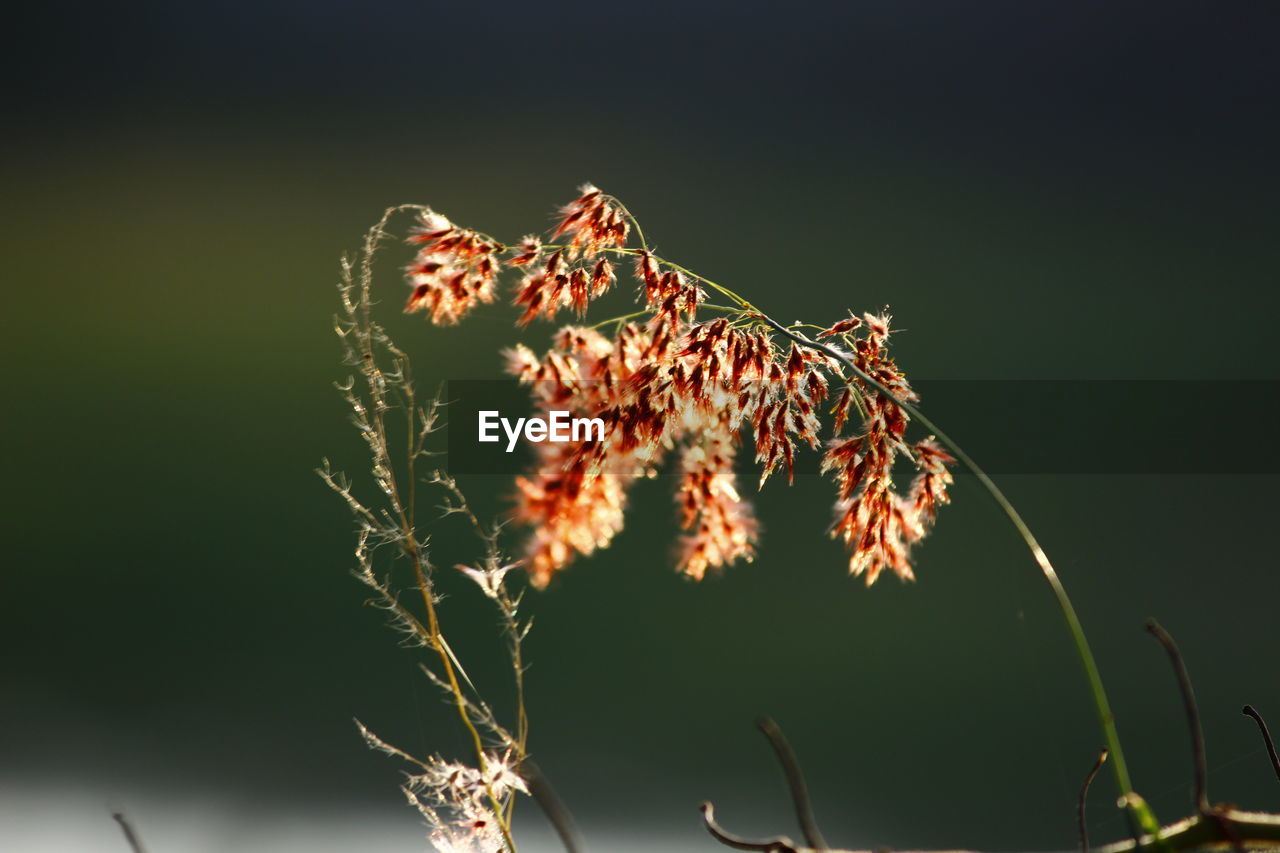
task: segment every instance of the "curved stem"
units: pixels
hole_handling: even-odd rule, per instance
[[[1107,747],[1102,747],[1096,760],[1084,781],[1079,793],[1077,810],[1078,830],[1081,849],[1081,853],[1089,853],[1090,847],[1086,819],[1086,802],[1088,790],[1109,755]]]
[[[764,314],[759,314],[760,320],[798,345],[823,353],[836,359],[863,381],[895,403],[934,435],[975,477],[1004,513],[1027,546],[1051,589],[1063,615],[1088,681],[1092,697],[1111,758],[1111,762],[1122,801],[1143,831],[1156,835],[1159,825],[1147,804],[1133,790],[1113,714],[1095,659],[1074,607],[1054,568],[1029,527],[1002,491],[978,464],[952,439],[913,405],[896,398],[887,387],[859,368],[843,351],[807,338],[780,324]]]
[[[732,290],[697,273],[677,263],[650,253],[654,261],[661,265],[685,274],[696,281],[706,285],[717,292],[727,297],[739,306],[738,310],[743,310],[755,313],[761,313],[758,309],[742,296]],[[602,247],[595,251],[619,255],[635,256],[648,249],[636,249],[625,247]],[[572,247],[559,244],[544,244],[541,249],[549,251],[565,250]]]
[[[530,758],[525,758],[520,765],[520,774],[528,785],[530,794],[540,806],[555,831],[567,853],[582,853],[585,849],[571,814],[538,766]]]
[[[1252,705],[1246,704],[1242,710],[1243,714],[1252,718],[1258,726],[1270,758],[1272,766],[1276,773],[1278,779],[1280,779],[1280,757],[1265,721]]]
[[[1194,800],[1198,812],[1203,815],[1210,814],[1210,805],[1207,793],[1207,764],[1203,730],[1191,680],[1180,652],[1172,636],[1153,618],[1146,622],[1146,630],[1153,635],[1164,648],[1171,661],[1183,700],[1191,742],[1193,758]]]
[[[789,837],[783,836],[754,841],[731,833],[720,826],[715,819],[713,805],[709,802],[704,802],[701,807],[705,827],[712,836],[722,844],[733,849],[752,851],[761,851],[761,853],[800,853],[800,850]]]
[[[783,770],[791,794],[796,815],[806,842],[810,847],[821,850],[827,849],[828,846],[817,824],[804,777],[794,753],[777,723],[772,718],[766,717],[757,721],[757,726],[769,741]]]
[[[127,817],[123,812],[116,811],[112,813],[112,817],[120,827],[130,848],[133,853],[145,853],[145,849],[134,827]]]

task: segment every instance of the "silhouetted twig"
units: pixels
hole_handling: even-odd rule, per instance
[[[798,822],[808,845],[819,850],[827,849],[827,845],[817,825],[803,774],[795,755],[780,728],[772,718],[765,717],[757,720],[757,725],[771,744],[782,767],[791,793]]]
[[[1277,750],[1266,723],[1259,713],[1252,705],[1247,704],[1242,708],[1242,713],[1254,719],[1258,726],[1267,748],[1272,765],[1279,780],[1280,778],[1280,758],[1277,754]]]
[[[581,853],[584,847],[571,814],[539,767],[530,759],[525,758],[520,767],[520,774],[527,784],[531,795],[538,804],[555,830],[567,853]]]
[[[1207,774],[1204,738],[1197,706],[1190,678],[1179,650],[1172,637],[1153,619],[1149,619],[1145,627],[1164,647],[1169,656],[1178,680],[1191,737],[1194,766],[1195,804],[1199,813],[1203,815],[1211,814],[1211,810],[1207,794]]]
[[[145,849],[136,831],[126,816],[121,812],[112,812],[112,817],[119,825],[131,850],[135,853],[145,853]]]
[[[1078,805],[1078,819],[1079,835],[1082,853],[1089,853],[1089,844],[1086,820],[1086,800],[1087,792],[1102,766],[1107,759],[1109,752],[1105,746],[1100,749],[1099,755],[1085,779],[1080,790]]]
[[[725,830],[716,823],[712,803],[704,802],[701,807],[704,822],[710,834],[723,844],[735,849],[753,851],[763,851],[763,853],[798,853],[798,849],[792,840],[784,836],[758,841],[752,841],[732,834]]]

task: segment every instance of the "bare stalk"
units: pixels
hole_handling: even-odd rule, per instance
[[[145,849],[135,829],[126,815],[118,811],[112,813],[112,817],[120,827],[129,846],[132,853],[145,853]]]
[[[1280,779],[1280,756],[1278,756],[1276,747],[1265,721],[1260,714],[1252,705],[1246,704],[1242,710],[1243,714],[1252,718],[1258,726],[1268,752],[1271,763],[1278,779]]]
[[[701,807],[704,823],[710,834],[722,844],[734,849],[752,851],[762,851],[762,853],[804,853],[805,849],[797,846],[789,837],[781,836],[759,840],[752,840],[733,834],[719,825],[715,818],[713,805],[709,802],[704,802]]]
[[[584,847],[576,826],[571,814],[545,775],[536,763],[526,758],[520,766],[520,772],[528,783],[530,794],[539,805],[556,832],[567,853],[583,853]]]
[[[827,844],[817,824],[803,774],[795,755],[779,726],[772,718],[766,717],[757,721],[757,726],[769,741],[784,772],[792,798],[797,820],[806,841],[811,847],[822,850],[827,848]]]
[[[1190,677],[1178,647],[1170,634],[1152,618],[1146,622],[1145,628],[1162,645],[1169,657],[1177,678],[1186,716],[1192,747],[1194,779],[1194,803],[1198,812],[1203,815],[1211,813],[1207,792],[1207,763],[1203,731]]]
[[[1086,819],[1086,801],[1088,790],[1109,755],[1107,747],[1102,747],[1097,758],[1092,766],[1081,787],[1078,799],[1077,815],[1080,844],[1082,853],[1089,853],[1089,840]]]

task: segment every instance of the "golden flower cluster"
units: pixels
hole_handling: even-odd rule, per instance
[[[952,458],[932,439],[906,443],[907,415],[895,400],[916,401],[916,394],[889,355],[890,318],[885,314],[846,318],[820,331],[829,347],[805,346],[799,336],[780,349],[776,329],[754,306],[731,291],[655,255],[646,245],[627,246],[634,221],[618,201],[588,184],[563,213],[546,242],[533,235],[510,248],[427,210],[412,240],[423,246],[409,276],[413,290],[406,311],[426,310],[434,323],[454,323],[478,303],[493,301],[499,262],[521,273],[513,302],[524,310],[519,325],[569,310],[579,317],[617,282],[618,259],[629,258],[644,310],[591,327],[565,326],[541,357],[522,344],[506,351],[508,371],[528,387],[537,406],[604,420],[605,440],[577,445],[546,442],[533,444],[538,459],[531,473],[517,479],[516,518],[530,528],[525,564],[535,584],[543,585],[576,557],[607,546],[623,526],[628,487],[639,477],[652,476],[668,455],[678,456],[680,484],[676,494],[683,534],[676,567],[692,578],[754,555],[760,527],[737,482],[734,462],[746,433],[763,483],[782,467],[793,480],[798,446],[823,450],[822,468],[839,486],[832,534],[849,546],[851,572],[873,583],[886,568],[905,580],[913,579],[908,551],[931,527],[939,504],[946,503]],[[894,489],[894,464],[899,458],[910,459],[918,474],[903,494]],[[824,415],[831,416],[833,439],[821,441]],[[709,304],[708,292],[728,297],[733,306]],[[840,436],[856,414],[857,434]],[[715,311],[723,315],[706,320],[698,315]]]

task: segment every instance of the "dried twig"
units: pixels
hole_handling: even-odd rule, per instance
[[[1083,783],[1079,794],[1077,814],[1080,844],[1082,853],[1088,853],[1090,848],[1086,821],[1086,796],[1091,785],[1109,754],[1108,750],[1105,746],[1100,749],[1099,754]]]
[[[735,849],[753,851],[763,851],[763,853],[802,853],[803,848],[798,848],[790,838],[782,836],[756,841],[752,841],[733,834],[724,829],[715,821],[713,804],[705,801],[701,806],[704,822],[710,834],[724,845]]]
[[[1194,766],[1194,802],[1200,818],[1204,823],[1216,825],[1223,839],[1231,844],[1237,853],[1244,853],[1244,845],[1240,835],[1229,816],[1230,809],[1224,806],[1216,807],[1211,806],[1207,794],[1207,764],[1202,726],[1189,674],[1175,641],[1155,620],[1147,620],[1146,628],[1164,647],[1169,656],[1179,683],[1191,736]]]
[[[1178,680],[1191,737],[1194,767],[1194,800],[1197,811],[1202,815],[1210,815],[1211,809],[1207,794],[1207,774],[1204,738],[1197,706],[1190,678],[1179,650],[1171,635],[1160,626],[1153,618],[1146,622],[1145,628],[1162,644],[1169,656]]]
[[[1259,728],[1269,754],[1270,759],[1278,779],[1280,779],[1280,758],[1277,754],[1277,750],[1266,723],[1260,714],[1252,705],[1247,704],[1242,708],[1242,713],[1253,718]]]
[[[764,717],[757,721],[757,726],[769,741],[784,772],[792,796],[798,822],[806,842],[815,849],[824,850],[828,847],[817,825],[803,774],[795,755],[780,728],[772,718]]]
[[[120,827],[130,848],[133,853],[145,853],[145,849],[135,829],[127,817],[121,812],[117,811],[112,813],[112,817]]]
[[[531,795],[538,804],[555,830],[567,853],[582,853],[584,846],[571,814],[545,775],[532,759],[527,758],[520,764],[520,774],[527,784]]]

